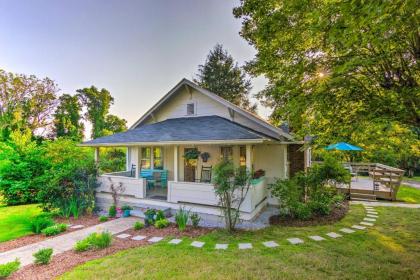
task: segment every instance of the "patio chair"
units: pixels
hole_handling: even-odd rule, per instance
[[[200,182],[203,183],[209,183],[211,182],[212,170],[212,166],[202,166],[201,173]]]
[[[149,189],[153,187],[158,187],[156,186],[163,187],[162,180],[162,174],[159,172],[153,172],[152,175],[152,179],[148,179],[147,181]]]

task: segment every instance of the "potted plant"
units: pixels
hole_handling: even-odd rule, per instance
[[[265,171],[261,169],[260,169],[256,171],[255,171],[253,175],[253,179],[258,179],[264,176],[265,176]]]
[[[207,162],[210,157],[210,154],[208,152],[204,152],[200,154],[200,156],[203,162]]]
[[[130,211],[134,209],[131,206],[125,205],[121,207],[122,213],[123,211],[122,216],[125,217],[129,217],[130,215]]]
[[[185,151],[183,158],[188,162],[187,163],[191,164],[191,161],[197,160],[201,152],[196,149],[192,149]]]

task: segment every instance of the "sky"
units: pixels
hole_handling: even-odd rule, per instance
[[[49,77],[57,83],[61,93],[75,94],[77,89],[92,86],[109,89],[115,100],[110,112],[126,119],[130,126],[146,111],[183,78],[192,79],[197,71],[198,64],[203,64],[209,51],[217,43],[221,43],[240,65],[254,57],[255,51],[239,34],[242,20],[233,18],[232,8],[239,5],[239,1],[217,0],[119,0],[74,0],[70,1],[44,0],[0,0],[0,68],[15,73],[33,74],[41,78]],[[253,78],[253,95],[263,88],[266,82],[264,77]],[[268,116],[269,110],[259,106],[259,113],[264,117]]]

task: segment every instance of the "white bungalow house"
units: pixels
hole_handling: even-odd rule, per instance
[[[270,196],[266,185],[276,178],[285,178],[299,170],[303,170],[310,161],[310,153],[302,150],[303,141],[295,141],[293,137],[279,128],[273,126],[257,116],[227,101],[215,94],[200,87],[187,79],[183,79],[136,122],[128,131],[84,142],[81,146],[96,147],[95,158],[99,160],[99,147],[127,147],[126,170],[108,174],[101,174],[99,178],[101,184],[97,191],[97,205],[105,210],[112,203],[111,186],[122,186],[123,191],[119,197],[120,204],[127,204],[141,208],[150,207],[177,209],[181,206],[186,206],[196,212],[204,214],[221,215],[211,178],[211,168],[222,159],[232,160],[236,166],[243,166],[250,170],[264,170],[266,175],[253,181],[249,192],[241,208],[241,219],[251,220],[268,204],[276,202]],[[187,161],[184,154],[196,151],[209,156]]]

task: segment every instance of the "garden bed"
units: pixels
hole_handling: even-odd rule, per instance
[[[54,236],[46,236],[42,234],[32,234],[8,241],[0,243],[0,253],[27,245],[42,241],[48,239],[53,238],[60,235],[75,231],[86,228],[86,227],[94,225],[99,224],[99,217],[95,215],[86,215],[78,218],[77,220],[72,217],[68,218],[69,219],[60,217],[54,218],[56,223],[63,223],[75,225],[82,225],[85,227],[78,229],[72,229],[69,227],[66,231]]]
[[[113,254],[119,251],[131,248],[150,245],[150,244],[147,240],[148,238],[140,241],[136,241],[129,239],[120,239],[114,237],[112,244],[110,247],[100,250],[94,250],[78,253],[73,250],[70,250],[53,256],[51,262],[47,265],[37,265],[33,264],[25,266],[10,277],[10,279],[52,279],[70,270],[76,266],[91,260]],[[202,228],[196,228],[188,227],[185,231],[181,232],[177,229],[176,225],[172,224],[166,228],[158,229],[152,226],[139,230],[130,229],[123,232],[132,235],[142,235],[150,237],[156,236],[163,237],[196,237],[210,232],[214,229]]]
[[[273,225],[292,226],[297,227],[314,226],[321,225],[332,224],[342,219],[347,213],[349,209],[349,204],[347,200],[346,200],[338,207],[333,208],[330,214],[326,216],[315,215],[308,220],[301,220],[289,217],[286,217],[278,215],[271,216],[269,220],[270,224]]]

